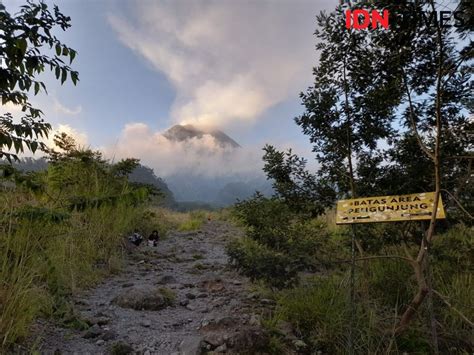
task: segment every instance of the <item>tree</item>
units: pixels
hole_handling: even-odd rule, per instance
[[[392,13],[390,30],[357,31],[344,29],[341,7],[330,15],[321,14],[317,19],[321,29],[315,33],[322,42],[317,45],[321,56],[319,66],[314,69],[315,85],[301,95],[306,112],[295,120],[310,138],[321,166],[320,174],[337,184],[339,194],[355,197],[362,191],[393,193],[399,191],[404,182],[410,184],[409,190],[419,188],[435,191],[434,210],[439,206],[441,192],[448,187],[453,190],[447,192],[460,205],[461,193],[469,196],[469,181],[472,177],[472,106],[472,71],[473,45],[466,35],[472,26],[464,26],[457,29],[442,26],[433,16],[427,20],[426,12],[436,13],[438,9],[434,0],[421,0],[414,2],[374,1],[357,3],[357,7],[387,8]],[[435,235],[436,214],[433,214],[415,257],[408,253],[404,258],[412,266],[418,285],[417,292],[401,317],[396,333],[404,332],[431,289],[428,260],[429,249]],[[379,148],[381,140],[388,147],[383,150]],[[394,172],[400,175],[398,180],[390,177]]]
[[[48,69],[55,74],[56,79],[63,83],[70,78],[75,86],[78,80],[78,72],[72,70],[64,60],[69,59],[70,65],[76,56],[76,51],[62,43],[52,32],[57,27],[64,31],[70,27],[70,18],[62,14],[56,5],[51,12],[44,2],[35,3],[29,0],[26,4],[20,7],[18,13],[12,15],[6,9],[4,5],[0,3],[0,86],[1,104],[8,109],[7,104],[15,105],[21,108],[22,113],[18,123],[10,112],[0,115],[0,158],[5,158],[9,161],[18,160],[17,154],[24,151],[24,146],[33,152],[46,147],[38,139],[47,136],[52,127],[42,119],[43,112],[31,104],[29,97],[30,93],[36,95],[42,91],[47,93],[45,84],[37,77]],[[13,149],[15,153],[8,152]]]
[[[291,149],[286,152],[279,151],[269,144],[264,147],[265,153],[263,159],[265,163],[263,170],[267,175],[267,178],[273,181],[273,187],[277,196],[283,199],[293,211],[307,213],[312,217],[319,215],[324,213],[325,209],[333,204],[335,199],[335,193],[333,188],[324,179],[320,179],[315,175],[310,173],[306,168],[306,160],[292,153]]]
[[[431,167],[431,185],[435,193],[433,208],[435,212],[440,203],[441,192],[452,176],[463,176],[467,170],[468,181],[473,158],[472,148],[466,139],[472,129],[472,121],[468,116],[472,111],[472,74],[473,42],[461,41],[470,28],[466,27],[457,30],[444,26],[438,20],[427,21],[420,15],[410,22],[401,24],[396,31],[390,31],[373,39],[376,45],[385,49],[388,57],[397,59],[398,63],[394,68],[394,75],[400,78],[403,91],[399,107],[405,107],[402,117],[410,135],[417,141],[419,149],[418,154],[424,154]],[[401,317],[399,325],[396,329],[397,334],[404,331],[431,290],[428,258],[431,245],[435,236],[436,212],[431,219],[416,256],[407,253],[418,283],[418,289],[411,302]],[[402,5],[402,11],[420,14],[428,12],[435,13],[439,9],[434,0],[426,0]],[[463,186],[457,186],[449,195],[454,196]],[[452,171],[442,171],[443,167],[450,167]],[[400,46],[400,40],[404,40],[404,45]],[[447,161],[455,159],[455,164]],[[457,157],[458,152],[464,153]],[[433,321],[432,328],[436,328]]]

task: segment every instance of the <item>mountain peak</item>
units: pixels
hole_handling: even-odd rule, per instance
[[[181,142],[186,141],[190,139],[197,138],[201,138],[205,135],[209,135],[213,137],[220,146],[224,147],[229,146],[233,148],[239,148],[240,146],[237,142],[221,131],[216,129],[207,129],[195,126],[190,124],[182,125],[177,124],[173,126],[163,133],[163,136],[172,141],[177,141]]]

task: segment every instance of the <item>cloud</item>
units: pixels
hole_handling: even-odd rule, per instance
[[[314,40],[315,16],[324,6],[331,7],[333,1],[326,0],[316,4],[310,1],[293,1],[289,2],[269,1],[240,2],[234,1],[173,1],[151,2],[135,1],[133,11],[125,17],[118,14],[109,15],[109,21],[123,43],[151,64],[154,69],[163,73],[175,87],[177,95],[171,111],[172,119],[177,123],[207,124],[222,127],[231,122],[251,123],[258,119],[268,108],[291,97],[295,97],[311,80],[311,69],[315,62]]]
[[[47,138],[43,138],[41,142],[45,143],[47,147],[51,148],[58,149],[55,145],[54,140],[55,135],[62,133],[65,133],[73,138],[76,142],[79,147],[86,147],[89,145],[88,141],[88,137],[86,133],[79,130],[67,124],[56,124],[58,125],[53,125],[52,129],[49,133]]]
[[[77,115],[81,113],[82,111],[82,106],[78,105],[77,107],[73,109],[69,108],[64,105],[55,97],[53,99],[53,109],[55,113],[60,114],[71,116]]]
[[[0,115],[4,115],[5,113],[9,113],[13,115],[15,117],[22,114],[22,105],[18,105],[11,103],[13,102],[8,102],[5,104],[0,104]]]
[[[142,163],[153,168],[158,176],[166,177],[178,173],[183,174],[188,173],[196,176],[214,177],[233,176],[237,178],[253,176],[260,173],[262,165],[261,158],[261,146],[235,149],[222,147],[211,135],[205,135],[201,138],[195,138],[182,142],[173,141],[169,140],[160,133],[155,133],[145,123],[132,123],[125,126],[118,142],[115,146],[105,148],[106,156],[116,158],[139,157]]]

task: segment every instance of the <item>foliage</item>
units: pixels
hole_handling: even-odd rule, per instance
[[[64,60],[69,59],[69,65],[73,61],[76,55],[76,51],[62,43],[52,32],[57,27],[64,31],[70,27],[70,18],[62,14],[56,5],[51,12],[47,4],[43,2],[36,3],[30,1],[21,6],[19,12],[13,15],[8,12],[3,4],[0,4],[0,63],[0,94],[3,105],[9,104],[16,105],[21,109],[22,115],[19,124],[10,112],[0,115],[0,158],[5,158],[11,161],[18,158],[16,154],[23,151],[25,146],[34,153],[39,148],[45,148],[44,143],[36,141],[39,137],[46,137],[52,126],[42,120],[42,111],[31,104],[28,95],[32,90],[35,96],[41,91],[46,92],[46,87],[43,81],[37,79],[39,75],[49,69],[62,84],[70,78],[75,85],[78,80],[78,73],[72,70]],[[12,148],[16,153],[8,152]]]
[[[286,152],[279,151],[269,144],[264,147],[265,153],[263,157],[265,164],[262,170],[267,174],[267,178],[273,181],[273,187],[278,197],[282,198],[289,207],[294,211],[308,213],[310,217],[315,217],[322,214],[326,208],[330,206],[335,200],[335,194],[333,189],[323,179],[319,180],[315,175],[306,170],[306,160],[292,153],[291,149]]]
[[[136,228],[151,229],[144,222],[144,204],[147,200],[147,189],[129,184],[126,174],[117,173],[123,165],[136,164],[136,161],[126,160],[115,165],[104,160],[99,152],[79,148],[72,139],[62,134],[57,141],[62,150],[53,153],[47,170],[26,173],[15,170],[12,166],[6,166],[1,182],[3,187],[8,182],[12,188],[0,191],[1,204],[0,231],[0,325],[1,347],[5,348],[26,335],[31,321],[41,314],[61,318],[66,325],[80,326],[81,322],[72,313],[67,301],[68,296],[77,290],[92,285],[109,272],[114,272],[120,268],[122,256],[121,246],[125,236]]]
[[[325,223],[317,219],[309,219],[293,212],[285,202],[277,198],[267,198],[257,193],[252,199],[237,203],[234,208],[236,217],[247,227],[246,238],[240,240],[236,240],[229,244],[227,251],[234,265],[253,280],[263,280],[274,287],[287,287],[297,282],[299,271],[313,271],[329,266],[328,261],[336,252],[335,247],[325,228]]]

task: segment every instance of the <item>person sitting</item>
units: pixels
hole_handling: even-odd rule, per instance
[[[138,246],[142,243],[143,239],[143,238],[138,232],[134,232],[131,236],[128,237],[129,242],[137,246]]]
[[[159,235],[157,230],[154,230],[150,235],[148,239],[148,245],[151,246],[156,246],[159,239]]]

